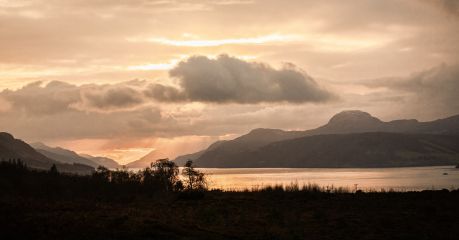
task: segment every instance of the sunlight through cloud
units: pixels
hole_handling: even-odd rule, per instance
[[[165,38],[149,38],[145,41],[157,43],[164,45],[176,46],[199,47],[212,47],[226,45],[233,45],[256,44],[260,44],[282,42],[287,42],[298,41],[302,39],[302,37],[297,35],[287,35],[274,34],[270,35],[248,38],[233,38],[213,40],[177,40]]]

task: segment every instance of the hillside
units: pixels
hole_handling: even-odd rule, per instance
[[[98,167],[100,165],[90,160],[79,155],[75,152],[70,150],[58,147],[50,147],[42,143],[31,143],[33,144],[29,144],[36,150],[45,156],[51,159],[64,163],[72,164],[75,163],[82,164],[94,167]]]
[[[199,167],[236,167],[240,168],[247,167],[317,167],[394,167],[417,166],[452,165],[459,163],[459,135],[408,134],[396,133],[379,133],[372,133],[340,134],[310,136],[273,143],[252,151],[246,151],[231,155],[223,154],[219,151],[211,151],[195,161]]]
[[[90,156],[92,155],[84,154],[80,154],[80,156],[90,160],[97,164],[98,166],[102,166],[106,167],[110,169],[120,168],[121,166],[119,163],[114,160],[110,158],[106,157]]]
[[[180,156],[174,159],[173,161],[179,166],[184,166],[187,161],[190,160],[195,160],[202,156],[206,151],[210,151],[214,149],[220,145],[226,142],[227,141],[222,140],[220,141],[218,141],[210,145],[207,149],[197,152]]]
[[[65,172],[84,173],[88,173],[93,172],[94,168],[86,165],[80,164],[65,164],[50,158],[38,152],[32,147],[23,141],[15,138],[9,133],[1,132],[0,135],[0,161],[18,160],[18,159],[25,163],[28,167],[38,169],[48,169],[54,164],[56,165],[59,171]]]
[[[129,168],[140,168],[149,167],[151,163],[159,159],[169,158],[168,157],[168,153],[160,151],[161,150],[153,150],[146,155],[141,158],[141,159],[131,162],[126,165]],[[184,166],[185,164],[188,160],[195,160],[201,156],[201,155],[207,151],[212,150],[216,148],[222,144],[226,142],[227,141],[218,141],[212,144],[206,149],[195,153],[183,155],[178,157],[173,160],[178,166]]]
[[[140,168],[149,167],[152,161],[153,163],[154,161],[160,159],[168,158],[168,154],[157,150],[154,150],[152,151],[138,160],[131,162],[126,165],[126,167],[131,168]]]
[[[249,151],[253,151],[261,147],[271,143],[309,136],[329,134],[346,134],[353,133],[376,132],[411,133],[436,134],[459,134],[459,115],[454,116],[429,122],[420,122],[414,119],[408,120],[397,120],[385,122],[373,116],[368,113],[356,110],[339,112],[331,118],[328,123],[318,128],[304,131],[285,131],[277,129],[256,129],[246,134],[232,140],[227,141],[212,149],[207,149],[191,155],[195,157],[194,161],[208,164],[211,159],[216,157],[219,158],[223,157],[230,158],[238,154]]]
[[[66,149],[59,147],[51,147],[39,142],[30,144],[37,151],[49,158],[63,163],[74,164],[72,163],[88,165],[96,168],[99,166],[104,166],[108,168],[117,168],[121,166],[118,163],[112,159],[103,157],[96,157],[89,155],[81,155],[71,150]]]
[[[459,114],[448,118],[427,122],[420,122],[415,119],[408,119],[396,120],[385,122],[373,116],[368,113],[356,110],[352,110],[350,111],[344,111],[337,114],[332,117],[327,124],[315,129],[304,131],[305,135],[335,134],[339,133],[380,132],[416,133],[435,134],[459,134]]]

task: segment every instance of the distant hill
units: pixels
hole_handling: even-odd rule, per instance
[[[89,159],[83,157],[79,155],[75,152],[70,150],[58,147],[50,147],[42,143],[31,143],[33,144],[29,144],[36,150],[45,156],[51,159],[64,163],[72,164],[75,163],[88,165],[93,167],[97,167],[100,165],[95,162]]]
[[[36,150],[45,156],[51,159],[56,160],[63,163],[73,164],[74,163],[87,165],[96,168],[99,166],[104,166],[108,168],[118,168],[121,166],[117,162],[112,159],[103,157],[96,157],[89,155],[80,155],[73,151],[59,147],[51,147],[39,142],[30,144]]]
[[[212,144],[206,149],[195,153],[183,155],[178,157],[173,160],[178,166],[184,166],[187,161],[189,160],[193,160],[193,161],[197,159],[203,154],[207,151],[210,151],[214,149],[218,146],[227,141],[222,140],[220,141],[218,141]]]
[[[120,168],[121,166],[119,163],[114,160],[110,158],[105,157],[101,157],[93,156],[86,154],[81,154],[79,155],[94,162],[99,166],[101,165],[110,169]]]
[[[55,163],[59,171],[64,172],[84,173],[88,173],[93,172],[94,168],[90,166],[81,164],[65,164],[50,158],[42,154],[37,151],[32,147],[23,141],[15,138],[10,134],[3,132],[0,132],[0,161],[6,161],[19,159],[23,162],[29,167],[39,169],[49,169]]]
[[[151,163],[159,159],[161,159],[168,158],[168,154],[160,151],[158,150],[154,150],[149,153],[138,160],[131,162],[126,165],[126,167],[131,168],[142,168],[149,167]]]
[[[223,143],[212,149],[207,149],[191,155],[199,166],[203,166],[216,156],[231,156],[248,151],[253,151],[261,147],[271,143],[309,136],[329,134],[342,134],[372,132],[407,133],[440,134],[459,134],[459,115],[454,116],[429,122],[420,122],[414,119],[406,120],[397,120],[386,122],[372,116],[368,113],[356,110],[344,111],[337,114],[330,119],[328,123],[318,128],[304,131],[285,131],[277,129],[256,129],[235,139]],[[182,155],[176,159],[183,159]]]
[[[454,165],[459,163],[459,135],[408,134],[400,133],[391,133],[374,132],[368,133],[321,135],[310,136],[272,143],[255,150],[241,152],[234,154],[224,154],[220,151],[210,151],[204,156],[196,160],[196,164],[200,167],[235,167],[239,168],[272,167],[378,167],[432,166],[437,165]]]
[[[153,150],[144,156],[140,159],[129,163],[126,166],[129,168],[141,168],[148,167],[152,164],[151,163],[159,159],[169,158],[168,157],[168,153],[163,152],[159,150]],[[178,166],[184,166],[186,162],[186,161],[191,160],[189,159],[194,160],[201,156],[201,154],[205,152],[206,150],[210,150],[213,149],[218,146],[225,141],[217,141],[210,146],[205,150],[204,150],[194,153],[181,156],[173,160]]]

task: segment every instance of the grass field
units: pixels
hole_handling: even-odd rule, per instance
[[[97,182],[90,177],[74,176],[22,170],[3,172],[0,179],[0,221],[1,239],[215,239],[459,239],[459,190],[448,190],[413,192],[351,192],[344,189],[332,189],[331,191],[312,185],[302,188],[293,185],[289,188],[271,187],[250,191],[234,192],[212,191],[148,191],[143,187],[130,183],[117,185]]]

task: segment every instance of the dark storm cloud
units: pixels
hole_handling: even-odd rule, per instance
[[[210,59],[204,56],[194,56],[180,63],[173,69],[169,73],[171,77],[178,79],[178,83],[181,89],[175,89],[172,87],[155,84],[150,86],[147,95],[159,101],[169,101],[173,102],[186,100],[191,101],[221,103],[234,103],[249,104],[265,102],[286,102],[297,103],[316,102],[325,102],[333,99],[334,95],[318,85],[313,78],[302,72],[290,64],[285,66],[281,69],[277,70],[265,64],[248,62],[232,57],[225,55],[221,55],[216,59]]]

